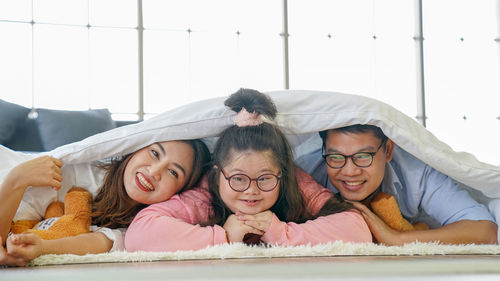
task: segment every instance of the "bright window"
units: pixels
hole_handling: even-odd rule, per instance
[[[500,161],[500,151],[497,147],[500,139],[500,111],[498,106],[500,102],[500,88],[499,43],[494,41],[500,31],[496,29],[498,17],[496,10],[497,1],[493,0],[486,1],[469,1],[441,0],[441,1],[424,1],[424,32],[425,36],[424,47],[426,83],[427,127],[440,139],[452,146],[455,150],[473,152],[480,160],[499,165]],[[443,21],[443,11],[447,11],[447,19]]]
[[[87,28],[76,26],[52,26],[40,24],[34,26],[34,81],[35,107],[53,108],[82,109],[88,108],[88,85],[87,32]]]
[[[415,86],[416,68],[414,43],[412,39],[413,33],[413,1],[388,0],[382,1],[341,1],[319,0],[307,1],[289,0],[290,59],[290,87],[298,89],[311,89],[342,92],[372,97],[390,104],[412,117],[416,117],[416,95]]]
[[[31,25],[26,23],[20,23],[0,22],[0,38],[2,38],[2,42],[0,45],[0,98],[8,100],[15,103],[26,105],[31,105],[32,97],[32,40]],[[0,7],[0,12],[3,10]]]
[[[194,0],[163,1],[153,0],[144,0],[144,99],[144,108],[146,113],[158,113],[183,104],[212,97],[229,95],[241,87],[256,88],[264,91],[282,89],[282,42],[279,34],[281,30],[281,1],[256,0],[220,0],[216,1]]]
[[[226,96],[242,86],[267,91],[283,89],[288,74],[290,88],[333,91],[369,96],[384,101],[412,117],[417,116],[417,80],[420,62],[417,57],[416,22],[417,14],[414,0],[288,0],[288,68],[284,67],[285,49],[283,29],[284,0],[10,0],[1,0],[0,8],[0,98],[26,106],[66,109],[109,108],[115,119],[132,119],[145,118],[187,103],[216,96]],[[495,149],[500,138],[500,55],[500,37],[498,0],[424,0],[423,4],[424,50],[424,68],[427,127],[439,138],[457,150],[472,152],[482,161],[500,165],[500,150]]]

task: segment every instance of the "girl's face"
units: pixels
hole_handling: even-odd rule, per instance
[[[258,188],[255,180],[251,180],[249,188],[242,192],[234,191],[230,186],[228,181],[225,176],[228,178],[237,174],[242,174],[246,175],[252,179],[255,179],[264,174],[272,174],[280,177],[279,168],[272,162],[272,151],[266,151],[256,152],[254,151],[247,151],[243,152],[232,152],[231,159],[226,166],[222,167],[224,172],[220,172],[219,179],[219,193],[222,200],[225,204],[233,213],[256,214],[270,209],[278,199],[280,186],[279,181],[273,190],[266,192],[262,191]]]
[[[170,141],[166,142],[156,143],[141,149],[133,154],[126,167],[124,173],[124,181],[125,189],[129,197],[140,203],[147,204],[157,203],[168,199],[179,191],[187,182],[192,172],[194,157],[194,152],[190,144],[178,141]]]

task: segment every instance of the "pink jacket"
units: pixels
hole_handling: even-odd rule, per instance
[[[126,232],[125,246],[128,251],[161,251],[196,250],[218,244],[227,243],[226,233],[224,229],[218,225],[201,227],[199,224],[207,221],[212,211],[206,178],[199,188],[192,189],[177,195],[166,201],[151,205],[138,213]],[[263,242],[285,246],[326,243],[341,240],[345,242],[371,242],[372,238],[369,228],[361,215],[356,210],[343,212],[321,217],[299,224],[291,222],[287,223],[280,221],[275,215],[269,229],[261,238]],[[297,179],[307,204],[307,208],[313,213],[317,213],[321,208],[326,200],[332,196],[332,192],[318,184],[306,173],[297,168]]]

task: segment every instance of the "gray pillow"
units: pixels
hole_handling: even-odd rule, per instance
[[[37,109],[38,115],[37,122],[40,135],[44,149],[48,151],[63,145],[81,140],[92,135],[112,129],[116,127],[115,122],[111,119],[111,115],[108,109],[99,109],[84,111],[69,111],[61,110]]]
[[[22,124],[26,118],[31,109],[16,104],[4,101],[0,99],[0,143],[3,144],[11,138],[19,124]]]

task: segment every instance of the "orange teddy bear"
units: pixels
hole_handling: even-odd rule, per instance
[[[405,219],[403,217],[399,209],[398,203],[396,201],[394,197],[384,192],[380,192],[374,196],[370,204],[372,211],[376,214],[388,225],[393,229],[400,231],[423,230],[429,229],[428,225],[422,222],[419,222],[413,225]]]
[[[37,221],[21,220],[12,223],[11,232],[15,234],[25,232],[25,231],[34,233],[42,239],[48,240],[61,238],[89,232],[91,220],[91,213],[92,195],[86,189],[78,187],[74,187],[67,192],[64,199],[65,203],[57,201],[50,204],[47,208],[43,221]]]

